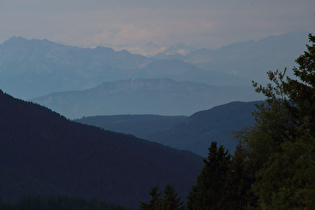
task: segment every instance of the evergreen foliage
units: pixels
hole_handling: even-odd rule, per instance
[[[165,188],[163,192],[163,197],[159,197],[161,196],[161,192],[158,192],[159,187],[158,186],[152,187],[150,192],[149,194],[151,195],[151,199],[149,203],[141,202],[140,205],[140,210],[183,210],[184,208],[184,202],[178,197],[178,193],[176,193],[173,187],[168,183]]]
[[[258,111],[254,113],[256,121],[255,126],[243,134],[242,138],[247,147],[249,162],[253,174],[255,174],[255,182],[252,187],[252,189],[258,199],[257,204],[260,209],[310,209],[315,206],[315,116],[315,37],[310,34],[309,39],[312,45],[307,45],[307,50],[296,61],[300,68],[294,67],[293,71],[296,78],[291,78],[286,75],[286,68],[283,72],[277,71],[267,73],[271,82],[265,87],[254,83],[257,92],[263,93],[267,98],[266,103],[258,105]]]
[[[247,153],[240,142],[239,143],[233,156],[230,155],[228,151],[222,145],[217,148],[217,142],[212,142],[209,150],[209,154],[207,160],[204,160],[204,167],[197,179],[197,184],[193,186],[187,198],[187,209],[195,210],[196,209],[244,209],[251,200],[253,195],[250,192],[250,188],[253,182],[253,177],[251,171],[248,167]]]
[[[237,209],[243,209],[253,199],[253,195],[250,191],[251,186],[254,180],[250,170],[247,157],[247,153],[241,142],[237,146],[235,151],[232,157],[229,167],[228,175],[227,179],[228,185],[225,192],[226,202],[230,207],[228,208]]]
[[[204,161],[204,167],[197,179],[197,184],[193,186],[188,196],[187,209],[250,209],[254,208],[263,209],[312,209],[315,205],[315,103],[315,36],[309,35],[311,45],[307,45],[307,51],[296,60],[299,68],[293,67],[295,78],[286,77],[286,68],[282,73],[278,70],[274,72],[270,71],[268,75],[271,82],[266,87],[253,83],[257,92],[262,93],[267,97],[266,103],[257,104],[258,111],[254,111],[255,125],[249,129],[245,129],[237,133],[241,140],[232,158],[222,146],[218,147],[216,142],[212,142],[209,151],[208,159]]]
[[[149,193],[151,197],[151,200],[147,203],[141,202],[140,205],[140,210],[150,210],[159,209],[161,206],[161,200],[160,196],[161,194],[162,193],[158,192],[159,188],[158,186],[153,186],[155,187],[152,187],[150,192]]]
[[[168,183],[165,188],[164,190],[164,194],[162,199],[161,206],[163,210],[183,210],[184,208],[184,201],[183,203],[179,197],[178,198],[178,193],[176,193],[173,187]]]
[[[222,145],[217,148],[217,142],[212,142],[209,151],[208,159],[204,161],[204,167],[199,175],[197,179],[197,184],[192,187],[192,191],[188,194],[187,209],[193,209],[191,210],[200,209],[225,209],[227,202],[225,193],[228,187],[228,183],[229,165],[231,161],[231,157],[227,150],[226,151]]]

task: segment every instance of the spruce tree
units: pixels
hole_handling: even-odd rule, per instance
[[[228,184],[226,188],[226,204],[232,207],[236,210],[239,209],[243,209],[250,204],[254,197],[250,190],[251,186],[254,182],[254,174],[252,174],[247,156],[247,151],[243,146],[241,142],[239,142],[233,155],[231,162],[229,166],[228,176],[227,178]]]
[[[187,198],[187,209],[195,210],[198,209],[228,209],[230,208],[227,204],[226,190],[228,186],[228,174],[231,157],[227,150],[225,150],[223,146],[217,147],[217,142],[212,142],[209,149],[209,153],[208,158],[204,160],[204,166],[202,170],[197,179],[197,184],[193,186]]]
[[[179,197],[178,198],[178,193],[176,193],[173,187],[168,183],[165,188],[164,191],[163,200],[162,198],[161,206],[163,210],[183,210],[184,208],[184,201],[183,203]]]
[[[158,192],[159,187],[158,186],[152,187],[150,192],[149,193],[151,196],[151,200],[147,203],[141,202],[140,205],[140,210],[183,210],[184,208],[184,204],[178,196],[178,193],[176,193],[173,187],[168,183],[165,188],[163,192],[163,196],[161,199],[161,192]]]
[[[149,203],[140,202],[140,210],[152,210],[161,209],[161,200],[160,196],[161,194],[162,193],[158,192],[159,188],[158,186],[153,186],[155,187],[151,187],[151,191],[149,193],[151,196],[151,201],[150,199]]]

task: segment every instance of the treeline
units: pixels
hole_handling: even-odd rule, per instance
[[[309,39],[312,45],[307,45],[307,50],[296,61],[300,68],[294,67],[293,71],[296,78],[292,79],[286,75],[286,69],[282,71],[268,72],[270,83],[265,87],[252,82],[257,92],[264,94],[267,98],[266,102],[257,105],[258,110],[253,113],[256,121],[254,126],[235,133],[240,142],[233,156],[222,146],[218,147],[216,142],[212,142],[209,151],[208,158],[204,160],[204,166],[188,196],[185,208],[191,210],[218,209],[314,209],[315,205],[315,37],[310,34]],[[176,193],[172,193],[177,199],[161,199],[157,199],[156,188],[152,188],[150,193],[152,198],[149,202],[140,204],[140,209],[184,209],[183,205],[176,205],[171,208],[162,203],[169,202],[175,204],[182,204]]]
[[[163,196],[158,191],[158,187],[152,187],[150,192],[151,200],[146,203],[141,201],[140,208],[141,210],[154,209],[168,210],[185,209],[185,207],[192,210],[201,209],[242,209],[249,201],[247,194],[251,184],[252,180],[249,175],[249,171],[245,169],[245,161],[246,155],[241,145],[238,145],[233,157],[228,152],[222,145],[218,147],[216,142],[212,142],[209,150],[209,154],[208,158],[204,160],[204,166],[197,179],[197,183],[192,188],[188,196],[186,206],[180,199],[171,185],[166,185]]]
[[[47,196],[43,197],[37,196],[26,196],[21,198],[18,202],[14,203],[4,202],[0,202],[0,210],[123,210],[126,209],[120,206],[110,205],[104,202],[99,201],[94,199],[88,200],[81,198],[73,198],[65,196]]]

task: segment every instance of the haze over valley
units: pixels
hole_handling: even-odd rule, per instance
[[[314,164],[315,157],[314,92],[314,59],[315,37],[314,0],[289,1],[213,0],[162,0],[158,1],[136,0],[83,1],[79,0],[43,1],[4,0],[0,3],[0,210],[27,209],[83,209],[87,210],[148,209],[179,210],[188,209],[308,209],[315,205]],[[281,74],[286,69],[286,75]]]
[[[0,45],[0,79],[1,89],[13,96],[40,104],[70,119],[77,119],[84,118],[80,122],[86,123],[86,117],[103,116],[115,116],[119,118],[126,116],[142,117],[146,116],[173,117],[182,119],[182,125],[175,125],[153,131],[143,135],[128,129],[105,127],[90,121],[93,125],[106,129],[135,135],[141,138],[161,143],[178,149],[189,150],[203,156],[207,154],[206,148],[211,140],[217,140],[232,152],[235,148],[236,142],[230,132],[253,124],[254,101],[266,99],[260,94],[256,93],[251,83],[253,80],[263,84],[267,82],[266,72],[270,69],[292,68],[294,58],[302,51],[306,37],[306,33],[302,31],[295,31],[277,36],[270,36],[260,40],[231,44],[215,50],[203,49],[193,49],[184,44],[177,44],[170,48],[151,57],[131,53],[126,50],[118,51],[107,47],[85,48],[69,46],[52,42],[48,40],[28,39],[14,36]],[[232,127],[226,126],[224,131],[219,127],[211,128],[211,124],[215,125],[221,120],[225,125],[229,124],[227,118],[218,119],[211,117],[196,126],[180,129],[186,122],[190,122],[199,111],[206,110],[218,110],[214,108],[234,101],[247,102],[252,106],[244,105],[244,111],[234,111],[230,112],[231,117],[237,113],[246,113],[243,122],[239,121],[243,117],[239,115],[232,119],[239,119],[231,123]],[[182,130],[190,130],[193,134],[181,136]],[[232,109],[228,108],[220,116],[224,116]],[[197,147],[192,139],[200,142]],[[138,127],[141,129],[145,125],[139,123]],[[208,129],[201,129],[205,124]],[[183,55],[182,51],[188,52]],[[178,142],[180,138],[182,143]]]
[[[14,37],[0,45],[1,52],[0,63],[0,76],[1,88],[8,93],[25,100],[31,99],[55,110],[70,118],[76,118],[84,116],[102,114],[145,114],[188,115],[201,110],[232,101],[252,101],[262,99],[261,95],[255,94],[251,84],[252,79],[262,84],[267,83],[266,70],[275,69],[294,66],[292,60],[302,51],[306,37],[305,32],[292,32],[279,36],[270,37],[261,40],[235,44],[223,47],[216,50],[208,50],[204,49],[196,50],[184,56],[175,52],[167,55],[160,54],[154,57],[147,57],[130,53],[125,50],[117,52],[110,48],[100,47],[93,49],[87,48],[71,47],[59,44],[46,40],[27,39]],[[58,96],[56,92],[71,91],[85,91],[94,89],[99,91],[95,98],[81,99],[76,93],[76,100],[71,100],[70,92],[61,94],[70,98],[61,98],[57,103],[51,94]],[[78,110],[73,104],[79,107],[81,103],[95,103],[98,99],[118,109],[114,110],[109,108],[105,110],[86,105]],[[117,84],[127,84],[129,79],[137,89],[138,95],[123,97],[124,89]],[[149,91],[148,86],[153,90],[158,91],[163,89],[165,98],[153,99],[157,92],[151,92],[148,96],[143,95],[143,91]],[[128,99],[130,108],[121,109],[113,103],[125,104]],[[151,104],[151,100],[160,100],[161,104],[159,109],[157,103]],[[172,100],[182,101],[182,108]],[[110,89],[106,89],[106,83],[113,84]],[[78,114],[66,113],[66,108]],[[172,87],[170,80],[166,83],[166,79],[172,79]],[[167,103],[167,107],[163,108],[163,103]],[[94,109],[88,112],[83,109]],[[106,98],[110,92],[111,98]],[[172,97],[174,94],[181,98]],[[164,83],[169,86],[162,87]],[[44,97],[50,97],[48,101]],[[155,87],[158,83],[160,87]],[[214,94],[214,90],[219,92]],[[138,103],[143,103],[140,107]],[[190,86],[194,83],[194,87]]]

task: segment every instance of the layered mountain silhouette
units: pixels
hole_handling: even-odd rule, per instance
[[[133,135],[179,149],[190,151],[205,157],[207,156],[209,144],[213,141],[217,141],[219,145],[224,145],[230,152],[234,152],[237,142],[232,131],[238,131],[244,128],[254,125],[254,117],[252,114],[256,109],[255,103],[262,103],[258,101],[256,102],[233,102],[226,104],[217,106],[211,109],[198,112],[188,117],[182,116],[168,116],[146,115],[126,115],[104,116],[91,116],[75,120],[75,121],[86,124],[100,127],[105,129]]]
[[[95,116],[86,117],[79,119],[75,119],[74,121],[103,128],[103,129],[117,132],[127,134],[131,134],[143,139],[148,139],[153,134],[170,129],[175,125],[186,121],[188,117],[186,116],[167,116],[147,114],[145,115],[131,115],[117,115]]]
[[[73,47],[63,45],[54,43],[47,40],[37,40],[35,39],[29,40],[19,37],[14,37],[0,45],[0,80],[1,88],[15,96],[24,99],[45,95],[52,92],[59,91],[83,89],[94,87],[105,81],[109,81],[121,79],[125,76],[129,77],[130,69],[136,69],[151,62],[151,59],[143,56],[131,54],[126,51],[115,52],[112,48],[98,47],[94,49]]]
[[[32,101],[45,106],[71,119],[80,118],[84,116],[107,115],[130,114],[146,114],[169,115],[190,115],[198,111],[208,109],[214,106],[234,101],[249,101],[262,99],[261,95],[257,94],[254,89],[244,86],[226,86],[222,87],[190,82],[179,82],[168,79],[137,79],[135,80],[124,80],[115,82],[105,83],[95,88],[81,91],[74,91],[55,93],[43,97],[32,99]]]
[[[303,52],[308,39],[307,32],[292,32],[282,35],[269,37],[261,40],[244,42],[225,46],[215,50],[199,49],[185,55],[179,53],[175,55],[168,53],[150,58],[140,55],[132,54],[125,50],[117,51],[107,47],[99,47],[92,49],[67,46],[46,40],[26,39],[19,37],[13,37],[0,45],[0,88],[14,96],[24,99],[28,99],[46,95],[55,92],[60,92],[74,90],[82,90],[95,87],[105,82],[111,82],[122,80],[143,78],[147,79],[158,78],[168,78],[179,81],[185,81],[200,82],[218,86],[245,85],[250,86],[252,80],[262,83],[267,81],[266,72],[270,70],[283,69],[294,65],[293,60]],[[180,45],[175,48],[181,53]]]
[[[55,43],[48,40],[41,40],[33,39],[29,40],[19,37],[13,37],[0,45],[0,88],[9,93],[19,98],[27,99],[45,95],[54,92],[74,90],[81,90],[94,87],[104,82],[111,82],[124,79],[151,78],[156,77],[160,78],[165,77],[178,80],[187,80],[209,82],[214,82],[214,86],[220,82],[225,85],[232,81],[240,83],[244,80],[235,76],[222,73],[214,73],[202,70],[195,66],[179,60],[168,59],[158,60],[139,55],[132,54],[125,50],[117,52],[110,48],[104,47],[99,47],[92,49],[67,46]],[[225,78],[226,82],[221,79]]]
[[[148,137],[151,141],[158,142],[170,146],[174,148],[191,151],[202,156],[207,157],[208,153],[207,147],[208,148],[212,141],[217,141],[218,145],[222,145],[233,153],[238,142],[233,132],[242,130],[255,124],[253,113],[256,109],[255,103],[262,103],[258,101],[256,102],[233,102],[215,107],[211,109],[198,112],[192,115],[182,122],[174,125],[170,128],[163,131],[157,132]]]
[[[164,186],[167,182],[171,183],[184,199],[203,166],[202,159],[193,153],[181,151],[137,138],[133,136],[106,131],[95,127],[73,122],[58,114],[46,108],[36,104],[16,99],[0,91],[0,185],[0,199],[13,201],[26,194],[31,195],[66,195],[75,197],[94,198],[111,203],[119,204],[132,208],[137,208],[140,200],[147,200],[150,187],[156,185]]]
[[[294,60],[305,50],[305,45],[308,41],[308,32],[304,31],[293,31],[288,33],[276,36],[270,36],[260,40],[254,41],[249,41],[227,45],[215,50],[203,49],[199,49],[191,52],[186,55],[176,54],[167,55],[162,53],[154,57],[157,59],[175,58],[195,65],[202,69],[207,70],[219,71],[222,73],[237,75],[245,78],[248,85],[253,80],[262,83],[268,82],[268,78],[265,73],[270,70],[283,70],[286,66],[290,69],[295,65]]]

